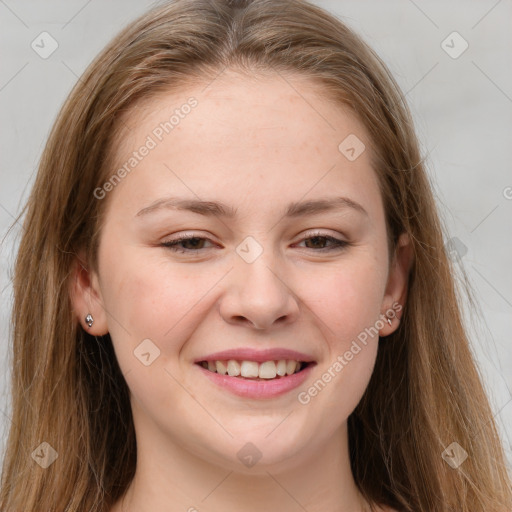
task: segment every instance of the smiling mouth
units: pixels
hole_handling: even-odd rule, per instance
[[[250,380],[272,380],[284,378],[302,371],[307,367],[317,363],[293,360],[271,360],[260,363],[253,361],[222,360],[224,361],[200,361],[196,364],[211,372],[226,376]]]

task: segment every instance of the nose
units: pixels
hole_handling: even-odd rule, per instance
[[[271,257],[271,251],[265,251],[254,262],[248,263],[241,258],[236,257],[235,268],[229,273],[226,291],[222,297],[220,305],[220,314],[227,323],[238,325],[248,325],[254,329],[263,330],[271,329],[279,324],[281,326],[294,322],[298,317],[300,309],[299,301],[293,289],[292,283],[287,282],[286,274],[281,267],[276,266],[275,259]]]

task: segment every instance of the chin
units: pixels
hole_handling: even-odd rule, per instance
[[[301,450],[301,444],[289,435],[288,429],[282,437],[271,438],[273,434],[271,429],[263,433],[256,433],[252,436],[246,432],[243,436],[236,436],[227,443],[226,451],[215,454],[219,464],[238,473],[250,475],[267,475],[267,472],[278,472],[296,466],[298,454]],[[227,459],[225,453],[229,453]]]

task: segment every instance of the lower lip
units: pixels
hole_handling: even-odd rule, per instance
[[[258,399],[262,399],[273,398],[284,394],[301,385],[309,376],[315,364],[311,364],[296,374],[268,380],[255,380],[238,377],[233,377],[212,372],[199,365],[196,365],[203,373],[210,380],[220,387],[226,389],[234,394],[245,398]]]

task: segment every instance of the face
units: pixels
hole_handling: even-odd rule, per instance
[[[94,333],[110,333],[119,364],[129,387],[138,442],[159,437],[161,450],[183,449],[201,459],[243,470],[243,454],[261,456],[257,467],[292,464],[323,448],[345,428],[347,419],[360,400],[369,382],[378,350],[378,337],[394,329],[380,321],[398,297],[399,279],[390,271],[384,211],[375,172],[370,165],[371,143],[361,123],[350,112],[318,95],[318,85],[300,77],[272,75],[249,77],[227,71],[214,81],[157,97],[134,110],[125,120],[129,127],[116,147],[117,177],[96,194],[107,206],[99,245],[98,272],[91,275],[85,307],[94,310]],[[222,375],[225,365],[230,374]]]

